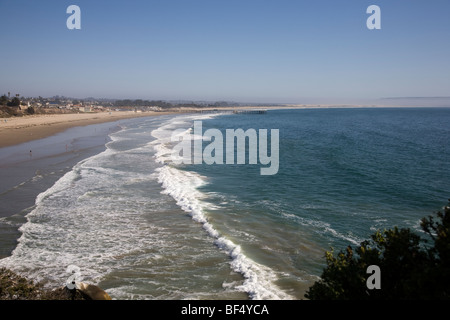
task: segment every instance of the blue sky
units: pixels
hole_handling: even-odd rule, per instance
[[[86,97],[207,100],[228,100],[245,102],[322,103],[351,103],[384,97],[427,96],[450,96],[450,0],[419,0],[317,0],[313,1],[291,0],[210,0],[110,1],[77,0],[65,1],[46,1],[0,0],[0,35],[3,43],[0,52],[0,95],[9,91],[26,96],[45,96],[62,95],[81,98]],[[81,8],[81,30],[66,29],[67,7],[73,3]],[[381,30],[370,30],[366,28],[367,7],[374,4],[381,8]]]

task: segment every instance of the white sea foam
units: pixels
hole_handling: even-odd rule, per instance
[[[34,208],[26,217],[27,221],[20,228],[22,234],[15,249],[9,257],[0,260],[0,266],[4,266],[38,281],[44,281],[51,288],[63,285],[69,276],[66,272],[66,266],[73,264],[79,266],[84,280],[92,283],[109,282],[109,286],[104,287],[110,295],[120,299],[180,299],[206,297],[233,297],[236,290],[225,289],[220,286],[223,281],[209,281],[209,277],[216,277],[218,268],[226,264],[227,259],[216,249],[210,246],[210,237],[199,233],[196,224],[186,225],[183,216],[173,209],[173,198],[160,194],[160,172],[153,171],[158,166],[150,156],[154,154],[152,138],[147,129],[148,123],[112,134],[106,151],[78,163],[51,187],[37,196]],[[185,202],[194,213],[199,209],[194,202]],[[207,266],[207,271],[195,266],[195,261]],[[235,280],[239,277],[227,272],[226,279]],[[186,275],[193,276],[188,288],[186,282]],[[14,220],[2,219],[0,223],[11,224]],[[198,220],[208,229],[208,225],[197,215]]]
[[[176,118],[177,123],[168,121],[153,131],[154,141],[149,138],[136,146],[136,141],[130,140],[126,130],[112,134],[105,151],[80,162],[64,175],[51,187],[37,196],[34,209],[26,216],[27,221],[20,229],[22,234],[11,256],[0,260],[0,265],[24,274],[38,281],[46,281],[50,287],[63,285],[68,277],[66,266],[73,264],[81,267],[83,279],[96,283],[120,276],[120,284],[112,287],[109,292],[120,298],[137,298],[142,299],[165,298],[170,299],[220,295],[238,291],[247,293],[253,299],[292,299],[273,283],[279,278],[273,270],[248,258],[237,243],[232,242],[218,232],[205,213],[206,204],[203,193],[197,189],[208,183],[206,177],[166,164],[155,170],[148,170],[149,165],[159,166],[144,157],[156,150],[156,160],[162,163],[169,158],[170,150],[170,137],[173,129],[181,126],[187,129],[195,117],[186,116]],[[201,224],[208,236],[199,235],[194,224],[190,230],[195,230],[189,239],[198,243],[204,237],[209,244],[211,239],[231,260],[231,269],[243,275],[245,281],[233,281],[237,278],[225,278],[219,283],[234,283],[233,288],[226,284],[217,294],[201,290],[187,291],[180,287],[184,285],[185,277],[177,264],[187,259],[175,260],[180,256],[189,255],[189,262],[196,259],[209,259],[211,253],[188,247],[183,233],[177,235],[171,223],[166,224],[160,207],[165,205],[161,197],[149,196],[148,185],[160,187],[159,180],[168,199],[175,199],[179,207],[190,214],[193,220]],[[147,288],[152,285],[148,273],[155,274],[155,290],[150,293]],[[210,274],[217,275],[215,264]],[[213,246],[212,253],[222,256]],[[207,275],[203,273],[203,281],[208,283]],[[151,220],[146,214],[146,210],[151,211]],[[164,279],[173,282],[168,285]],[[173,219],[180,219],[176,214]]]
[[[195,119],[190,118],[183,122],[181,121],[175,124],[170,121],[165,125],[151,132],[157,139],[153,144],[156,151],[156,161],[167,164],[158,169],[159,175],[158,179],[164,189],[163,193],[167,194],[174,198],[182,209],[191,215],[192,219],[202,224],[204,230],[214,239],[214,243],[231,258],[231,266],[234,271],[240,273],[245,279],[244,283],[237,285],[236,289],[249,293],[250,298],[258,300],[263,299],[293,299],[293,297],[283,291],[273,283],[279,279],[275,272],[269,268],[250,259],[243,253],[240,246],[219,233],[209,221],[205,209],[210,207],[204,200],[205,194],[198,189],[208,183],[206,178],[194,172],[191,172],[175,166],[168,161],[171,150],[171,144],[170,140],[171,134],[178,127],[175,125],[185,125],[187,121],[191,121]]]
[[[304,226],[313,227],[314,232],[329,234],[335,237],[349,242],[355,245],[359,245],[363,240],[354,236],[350,234],[345,235],[337,231],[331,227],[331,224],[323,221],[309,219],[289,213],[282,212],[282,216],[290,220],[294,220]]]
[[[34,209],[26,217],[28,221],[19,228],[22,234],[15,249],[9,257],[0,260],[1,265],[25,274],[38,281],[45,281],[54,287],[55,284],[63,285],[67,276],[66,267],[73,263],[81,268],[83,276],[91,282],[98,282],[105,278],[112,270],[126,268],[127,256],[143,254],[138,251],[157,245],[166,246],[160,242],[161,230],[146,219],[143,211],[147,207],[158,204],[144,192],[140,193],[136,192],[127,194],[125,190],[130,183],[157,182],[154,174],[143,174],[136,171],[120,171],[120,161],[128,164],[134,159],[135,163],[142,160],[138,153],[134,155],[108,149],[106,151],[80,162],[70,171],[63,176],[51,187],[37,196]],[[122,139],[112,136],[113,143]]]

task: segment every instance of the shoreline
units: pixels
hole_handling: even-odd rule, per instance
[[[105,123],[106,124],[97,124],[93,125],[93,127],[97,127],[96,132],[97,132],[99,145],[103,145],[103,141],[104,139],[103,135],[108,134],[108,130],[107,126],[109,126]],[[34,162],[38,162],[35,160],[39,160],[39,153],[34,151],[35,150],[33,147],[33,161],[29,161],[26,163],[24,163],[20,166],[24,167],[21,170],[25,167],[30,167],[30,165]],[[45,170],[37,172],[38,171],[33,170],[34,174],[35,175],[33,176],[38,178],[41,183],[43,181],[42,175],[45,179]],[[75,127],[78,127],[77,131],[83,131],[83,134],[88,135],[88,131],[92,131],[93,130],[88,130],[89,128],[88,127],[84,127],[84,125],[75,125]],[[16,225],[15,226],[19,227],[19,220],[17,219],[18,215],[19,214],[16,214],[16,218],[8,218],[4,220],[3,221],[8,222],[12,222]],[[72,133],[73,129],[69,129],[65,134],[67,137],[74,138],[75,135]],[[168,115],[173,116],[182,115],[181,111],[177,112],[172,112],[168,113]],[[53,179],[57,179],[62,173],[62,171],[61,171],[51,177],[53,181]],[[22,222],[25,218],[27,216],[25,215],[26,211],[24,211],[20,213],[21,219]],[[149,120],[152,117],[147,114],[143,113],[142,112],[142,117],[150,117]],[[135,121],[130,118],[138,119],[140,117],[130,117],[129,121]],[[64,150],[64,143],[61,142],[61,150]],[[105,130],[101,131],[97,128],[102,126]],[[29,186],[24,184],[23,189],[25,189]],[[120,119],[111,120],[113,121],[113,122],[122,120]],[[58,163],[61,161],[53,161],[52,159],[52,162]],[[19,199],[23,199],[17,195],[16,198]],[[8,197],[11,197],[11,192],[9,192]],[[48,145],[54,145],[53,141]],[[17,148],[23,148],[24,145],[22,145]],[[77,161],[74,157],[71,161]],[[84,158],[87,154],[83,154],[82,157]],[[27,155],[25,151],[25,156],[28,157],[28,153]],[[187,112],[183,112],[188,114],[187,110],[183,110]],[[92,140],[90,137],[89,139],[90,143]],[[67,167],[67,164],[65,164],[64,167]],[[0,254],[0,259],[3,258]],[[157,115],[161,114],[162,116],[162,113],[158,113]],[[275,109],[273,108],[266,108],[269,109]],[[193,109],[192,112],[196,112]],[[15,227],[12,224],[11,227]],[[54,167],[52,170],[55,171]],[[247,109],[251,109],[249,108],[244,108]],[[147,119],[142,119],[142,120],[146,120]],[[136,120],[136,121],[140,121],[140,120]],[[49,151],[51,150],[47,150],[45,151]],[[8,172],[12,172],[10,171],[8,170]],[[19,203],[19,201],[15,202]],[[3,220],[0,220],[1,223],[2,221]],[[8,256],[4,256],[5,258]],[[58,136],[60,136],[59,133]],[[27,151],[29,150],[24,150]]]
[[[159,118],[181,115],[181,112],[138,113],[120,114],[122,117],[97,117],[91,113],[90,117],[72,117],[68,119],[59,115],[50,117],[17,118],[16,125],[20,124],[26,126],[3,131],[16,133],[28,128],[27,125],[36,133],[31,136],[26,134],[21,136],[23,140],[17,144],[12,144],[13,139],[6,138],[11,145],[0,148],[0,174],[2,181],[0,188],[0,260],[9,256],[16,247],[21,234],[19,229],[26,221],[26,215],[33,209],[37,196],[49,188],[77,163],[103,151],[111,133],[120,129],[120,124],[140,119]],[[53,121],[53,125],[47,125],[49,121]]]
[[[140,113],[121,111],[114,111],[116,112],[64,114],[56,114],[36,115],[13,118],[0,118],[0,148],[8,147],[17,145],[35,140],[46,138],[71,128],[116,121],[126,119],[177,114],[177,111],[153,112],[154,111]]]
[[[393,108],[413,107],[415,106],[375,105],[359,105],[337,104],[333,105],[325,104],[307,104],[299,105],[287,104],[279,106],[249,106],[227,107],[183,108],[179,108],[167,111],[148,111],[144,112],[124,111],[120,111],[89,113],[55,114],[49,114],[29,115],[20,117],[4,118],[0,118],[0,148],[8,147],[31,141],[49,137],[73,127],[78,127],[108,122],[112,122],[125,119],[189,113],[194,113],[213,110],[224,111],[248,109],[284,110],[293,109],[319,109],[342,108]]]

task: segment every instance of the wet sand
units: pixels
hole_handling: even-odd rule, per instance
[[[60,114],[38,115],[10,118],[0,118],[0,148],[14,145],[51,136],[55,134],[66,130],[73,127],[115,121],[123,119],[164,115],[176,113],[177,112],[139,112],[141,113],[131,112],[116,111],[114,112],[68,114]]]
[[[7,122],[10,125],[23,126],[18,128],[13,127],[5,128],[6,123],[2,124],[2,129],[1,139],[8,139],[1,144],[15,144],[0,148],[0,259],[10,255],[12,251],[16,246],[21,233],[18,228],[26,222],[26,215],[34,208],[36,196],[49,188],[78,162],[105,150],[105,143],[110,141],[109,135],[113,132],[120,130],[121,126],[133,121],[138,117],[152,117],[157,115],[163,118],[175,113],[160,113],[120,114],[113,118],[103,116],[92,119],[81,117],[69,117],[65,115],[48,117],[18,118]],[[32,131],[33,135],[28,135],[23,133]]]

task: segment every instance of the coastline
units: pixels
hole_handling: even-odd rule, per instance
[[[37,195],[49,188],[78,162],[103,151],[110,133],[120,129],[119,124],[141,118],[157,118],[181,114],[178,110],[177,112],[144,112],[140,113],[128,112],[84,114],[67,114],[43,115],[15,118],[8,118],[6,123],[1,118],[0,131],[0,175],[2,182],[0,186],[0,259],[9,256],[16,246],[21,233],[19,229],[26,221],[26,215],[33,209]]]
[[[69,129],[66,133],[57,134],[59,141],[57,141],[59,144],[58,150],[65,151],[65,140],[67,136],[71,139],[75,139],[74,129],[78,130],[78,132],[82,131],[84,136],[83,142],[80,144],[78,139],[76,144],[72,145],[77,147],[72,149],[71,143],[69,145],[69,150],[71,154],[79,151],[75,151],[80,147],[86,148],[88,146],[85,145],[86,141],[92,142],[93,137],[92,133],[98,136],[98,146],[92,153],[98,154],[97,151],[103,148],[105,142],[106,142],[105,138],[110,130],[114,131],[119,128],[121,124],[125,123],[124,128],[126,128],[128,123],[139,123],[143,120],[156,125],[156,128],[158,128],[158,124],[160,119],[152,118],[151,117],[147,119],[141,119],[135,118],[135,120],[131,119],[124,121],[121,120],[116,123],[106,124],[97,124],[89,126]],[[24,150],[23,155],[26,159],[28,156],[27,163],[22,164],[20,171],[22,174],[24,169],[33,166],[39,167],[40,171],[38,172],[31,167],[34,176],[31,181],[39,182],[40,186],[43,186],[42,183],[44,179],[54,180],[63,173],[64,170],[65,172],[67,167],[69,170],[72,166],[67,162],[63,165],[62,171],[56,173],[54,174],[50,173],[46,174],[46,170],[42,170],[43,166],[41,166],[39,162],[42,156],[40,153],[40,149],[33,147],[33,155],[32,159],[27,153],[29,148],[26,148],[27,144],[23,144],[16,147]],[[0,223],[1,222],[11,223],[12,228],[8,228],[13,230],[14,226],[19,227],[19,225],[25,221],[26,213],[30,210],[26,210],[21,212],[13,217],[5,217],[5,219],[0,219]],[[8,192],[8,198],[13,201],[8,201],[5,203],[17,203],[21,202],[24,197],[17,194],[14,196],[17,201],[14,201],[12,197],[13,192],[18,192],[22,189],[28,189],[28,185],[32,189],[36,191],[35,184],[29,183],[31,184],[22,185],[18,188]],[[44,162],[46,166],[52,165],[55,163],[61,163],[60,159],[56,159],[54,155],[52,158],[47,158]],[[70,161],[70,163],[76,162],[79,158],[85,158],[87,153],[82,153],[78,159],[73,158]],[[100,284],[107,289],[112,287],[109,282],[105,282]],[[54,137],[50,139],[44,139],[47,140],[52,140],[47,145],[54,147],[55,143]],[[180,113],[172,113],[171,115],[162,117],[165,118],[175,117]],[[3,176],[9,176],[11,172],[11,169],[5,170],[7,174]],[[46,148],[41,148],[41,150],[46,152],[50,152],[52,151]],[[108,203],[108,201],[103,201],[103,202],[99,200],[99,203]],[[5,252],[4,258],[9,254],[9,252]],[[146,194],[150,199],[153,195]],[[148,168],[148,163],[146,163],[144,168]],[[90,208],[95,208],[95,205],[91,205]],[[141,153],[138,153],[138,157],[141,157]],[[53,165],[51,171],[55,171]],[[135,136],[131,135],[132,141]],[[156,190],[156,188],[154,189],[149,188],[148,190]],[[103,130],[100,130],[100,127],[103,127]],[[177,181],[176,179],[172,179],[172,181]],[[186,115],[191,118],[190,114]],[[122,123],[119,125],[116,124],[120,122]],[[347,113],[351,113],[350,109]],[[64,209],[59,211],[67,211]],[[107,181],[107,178],[102,180]],[[148,131],[146,131],[147,135],[148,137]],[[10,211],[11,207],[7,210]],[[140,137],[138,134],[136,137]],[[241,203],[245,203],[242,200]],[[90,225],[89,223],[84,225]],[[24,261],[28,261],[26,258]],[[147,128],[149,126],[144,126]],[[66,137],[61,137],[63,135]],[[138,201],[137,203],[142,203]],[[0,258],[2,258],[1,253]],[[133,193],[137,194],[138,192]],[[133,130],[133,134],[135,133]],[[36,197],[32,197],[33,199]]]
[[[114,144],[115,139],[110,139],[111,132],[120,135],[121,129],[138,124],[146,123],[145,127],[148,131],[158,128],[169,119],[183,115],[190,116],[187,112],[177,112],[158,117],[132,118],[118,121],[74,127],[46,138],[0,149],[0,175],[2,179],[1,189],[9,185],[2,193],[0,190],[0,205],[4,210],[0,214],[0,261],[4,260],[0,265],[5,267],[19,275],[35,282],[44,283],[50,290],[54,287],[51,283],[52,277],[41,277],[28,274],[23,270],[16,269],[13,265],[7,265],[7,261],[13,256],[13,251],[17,249],[25,229],[19,229],[30,221],[28,214],[36,208],[36,199],[39,194],[49,189],[78,163],[82,160],[95,156],[101,155],[106,148],[105,142]],[[159,210],[173,216],[178,223],[170,225],[177,231],[180,227],[194,234],[195,242],[199,241],[197,236],[198,226],[194,224],[186,224],[184,219],[177,219],[177,212],[184,213],[177,207],[169,206]],[[115,293],[114,286],[106,280],[98,282],[94,276],[85,279],[111,292],[111,297]],[[210,239],[206,238],[206,248],[225,262],[229,261],[214,247],[210,247]],[[146,198],[157,198],[161,194],[159,188],[147,188],[145,194]],[[162,194],[158,199],[167,197],[167,201],[173,205],[173,199]],[[155,138],[146,131],[145,138],[149,141]],[[28,155],[29,145],[33,145],[33,156]],[[247,299],[245,294],[237,294],[238,298]],[[102,203],[101,199],[94,197],[94,202]],[[95,224],[83,223],[83,226],[88,227]],[[15,179],[21,176],[19,180],[13,183],[10,179]],[[42,266],[38,270],[45,270],[48,266]],[[14,158],[5,155],[14,153]],[[185,238],[185,232],[181,232],[181,237]],[[65,208],[59,212],[68,213]],[[124,220],[120,220],[120,225],[125,224]],[[16,161],[17,157],[22,157],[21,161]],[[89,207],[94,211],[95,205]],[[119,241],[120,247],[124,241]],[[211,255],[206,255],[209,261]],[[163,202],[157,202],[158,206]],[[219,283],[219,289],[223,288]],[[22,259],[26,262],[31,260]]]
[[[179,108],[166,111],[155,112],[155,111],[138,112],[130,111],[120,111],[89,113],[57,114],[47,114],[31,115],[20,117],[4,118],[0,118],[0,148],[12,146],[31,141],[48,137],[64,131],[70,128],[115,121],[125,119],[178,114],[217,110],[222,111],[249,109],[264,109],[268,110],[287,109],[317,109],[340,108],[375,108],[398,107],[412,107],[414,106],[376,105],[324,104],[303,104],[301,105],[287,104],[279,106],[249,106],[227,107],[183,108]]]
[[[0,118],[0,148],[12,146],[27,142],[52,136],[73,127],[83,126],[133,118],[176,114],[176,111],[154,112],[140,112],[142,113],[119,111],[113,111],[115,112],[65,114],[34,115],[14,118]]]
[[[110,133],[121,129],[119,124],[141,118],[162,118],[197,112],[199,110],[186,108],[160,112],[126,112],[122,111],[95,113],[34,115],[12,118],[0,118],[0,175],[2,182],[0,186],[0,260],[9,256],[16,247],[22,233],[19,229],[27,220],[26,216],[34,209],[36,197],[49,188],[66,173],[71,170],[76,163],[91,156],[98,154],[104,150]]]

